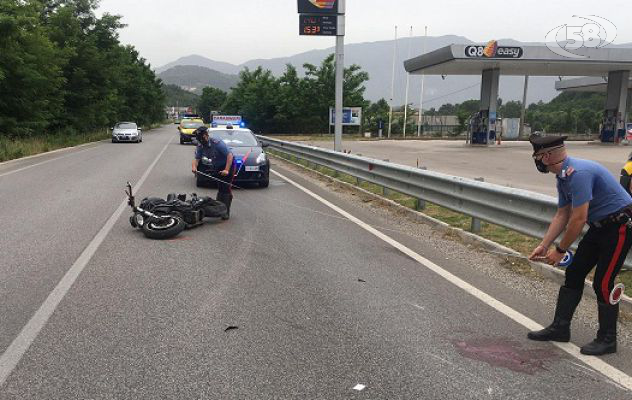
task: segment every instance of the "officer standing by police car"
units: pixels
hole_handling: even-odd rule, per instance
[[[216,200],[226,205],[227,211],[222,219],[227,220],[230,216],[230,209],[233,197],[232,192],[232,183],[235,171],[233,154],[223,141],[218,139],[209,137],[208,128],[204,126],[199,128],[194,132],[198,143],[196,148],[194,160],[192,162],[192,171],[194,175],[198,175],[198,164],[203,157],[209,158],[213,165],[213,170],[219,171],[219,176],[215,177],[218,185],[218,191]]]
[[[596,162],[568,157],[564,144],[565,137],[543,137],[532,134],[530,141],[534,150],[533,157],[537,168],[541,173],[556,173],[558,196],[558,209],[543,240],[530,256],[531,260],[545,261],[552,265],[558,265],[570,247],[580,235],[585,224],[589,224],[590,228],[580,242],[576,253],[566,271],[564,285],[560,288],[553,323],[543,330],[530,332],[527,337],[532,340],[566,342],[570,341],[570,324],[575,310],[581,299],[586,276],[596,266],[593,286],[598,302],[599,329],[595,340],[581,348],[581,353],[588,355],[602,355],[616,352],[617,321],[619,310],[618,304],[623,290],[620,284],[615,287],[615,279],[621,268],[632,244],[632,198],[608,170]],[[554,242],[565,231],[559,245],[550,250]]]

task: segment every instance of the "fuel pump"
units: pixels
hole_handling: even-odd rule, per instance
[[[489,115],[489,110],[481,110],[474,115],[471,119],[469,128],[470,130],[471,144],[488,144]]]
[[[604,111],[603,125],[600,137],[602,142],[607,143],[611,142],[615,142],[615,136],[618,132],[618,114],[616,109],[610,109]]]

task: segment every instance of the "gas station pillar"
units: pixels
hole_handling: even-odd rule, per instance
[[[497,105],[500,73],[500,69],[488,69],[483,71],[481,85],[480,110],[471,122],[471,144],[488,145],[496,139],[496,132]]]
[[[603,127],[601,133],[601,141],[605,143],[616,143],[625,137],[625,125],[627,118],[627,110],[628,92],[630,75],[630,71],[613,71],[608,73],[608,81],[606,101],[606,105],[604,113]]]

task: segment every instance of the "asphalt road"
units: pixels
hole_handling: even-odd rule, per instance
[[[344,141],[343,148],[353,153],[382,160],[387,159],[395,163],[411,166],[424,166],[431,170],[452,175],[474,178],[484,177],[485,181],[511,187],[529,190],[557,197],[554,176],[537,173],[532,158],[532,146],[527,142],[503,142],[501,146],[493,145],[486,147],[474,147],[466,145],[463,141],[454,141],[436,140],[428,141],[406,140],[386,140],[382,141]],[[567,142],[569,156],[597,161],[607,168],[618,178],[621,169],[632,149],[628,146],[599,145],[586,142]],[[333,148],[333,143],[322,141],[304,142],[314,146]]]
[[[424,238],[407,235],[397,221],[379,216],[282,165],[273,168],[292,182],[274,174],[269,188],[237,190],[231,220],[213,222],[183,233],[176,241],[151,241],[129,226],[127,209],[121,214],[125,181],[143,182],[138,196],[197,191],[214,196],[214,190],[196,190],[189,166],[194,147],[179,145],[173,126],[146,133],[143,144],[100,143],[68,151],[0,165],[0,218],[2,229],[0,247],[0,399],[444,399],[632,399],[632,350],[622,345],[619,354],[600,359],[576,357],[577,347],[528,342],[525,325],[549,322],[551,309],[537,298],[517,295],[517,288],[494,280],[471,264],[487,264],[489,257],[464,250],[453,255],[449,241],[429,231]],[[573,326],[576,345],[591,339],[594,331],[581,323]],[[316,199],[293,182],[322,197]]]

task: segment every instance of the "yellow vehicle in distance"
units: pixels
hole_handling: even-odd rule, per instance
[[[196,129],[204,125],[204,121],[201,119],[183,119],[180,123],[178,127],[180,138],[180,144],[183,144],[193,142],[194,137],[195,137],[194,133]]]

